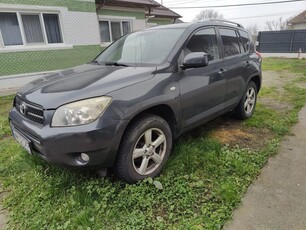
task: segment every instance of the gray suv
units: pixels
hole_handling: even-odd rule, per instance
[[[9,119],[13,135],[18,142],[31,154],[37,154],[47,161],[58,165],[100,170],[112,169],[118,177],[127,182],[132,183],[145,178],[157,176],[165,164],[170,154],[173,139],[194,128],[227,112],[232,111],[241,119],[246,119],[252,116],[255,109],[257,94],[261,86],[261,59],[250,40],[250,36],[241,25],[225,21],[204,21],[197,23],[190,23],[153,27],[124,36],[115,42],[105,50],[93,61],[84,65],[49,75],[26,85],[18,92],[14,100],[14,105],[9,115]]]

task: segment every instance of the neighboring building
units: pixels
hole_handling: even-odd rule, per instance
[[[161,25],[174,23],[176,19],[182,17],[167,8],[162,6],[158,3],[152,0],[100,0],[97,4],[97,11],[99,22],[101,37],[102,45],[106,46],[123,35],[132,31],[136,31],[144,28],[153,26],[157,25]]]
[[[304,11],[303,12],[292,19],[288,21],[288,25],[290,28],[291,29],[297,30],[302,29],[306,29],[306,10]]]
[[[127,33],[145,28],[154,25],[174,23],[176,19],[182,17],[152,0],[50,0],[0,0],[0,76],[4,75],[29,72],[35,72],[66,68],[85,63],[92,59],[108,45],[115,40]]]
[[[147,20],[147,25],[148,27],[152,26],[161,25],[171,24],[174,23],[181,22],[179,19],[181,16],[173,11],[161,5],[160,4],[157,8],[153,8],[146,14]]]

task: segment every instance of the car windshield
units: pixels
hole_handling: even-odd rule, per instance
[[[175,45],[179,38],[182,34],[185,29],[159,29],[139,31],[123,37],[115,42],[95,59],[96,62],[103,63],[107,65],[135,66],[158,65],[162,63],[167,57]]]

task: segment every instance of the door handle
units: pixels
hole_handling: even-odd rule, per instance
[[[219,76],[220,75],[223,75],[226,71],[222,68],[218,71]]]

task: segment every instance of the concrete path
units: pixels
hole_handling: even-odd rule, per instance
[[[48,71],[50,72],[31,73],[27,74],[23,74],[7,76],[0,76],[0,96],[3,96],[16,93],[17,90],[24,85],[28,83],[41,77],[56,71]]]
[[[281,146],[278,154],[270,159],[262,171],[257,181],[253,182],[242,201],[242,205],[234,212],[232,221],[227,224],[223,229],[230,230],[250,230],[254,229],[265,230],[306,230],[306,106],[300,111],[299,118],[299,122],[292,129],[293,136],[288,136],[281,142]]]

